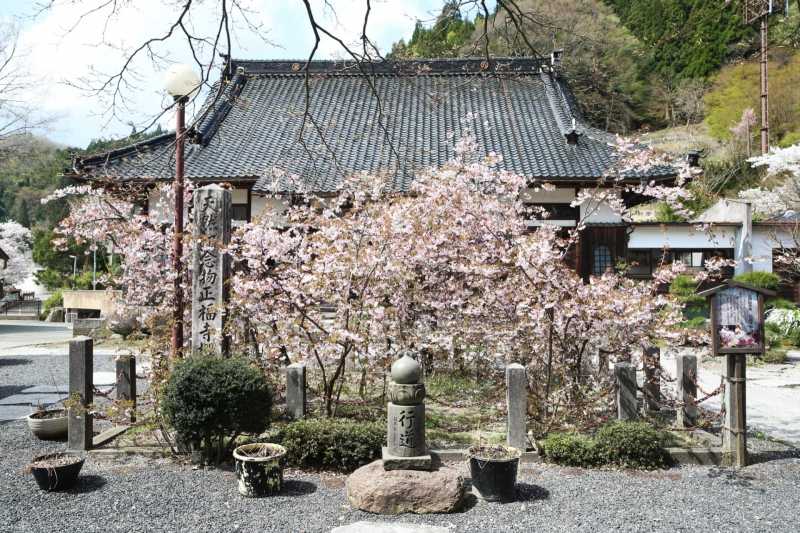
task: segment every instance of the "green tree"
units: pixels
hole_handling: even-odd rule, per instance
[[[430,58],[439,58],[456,57],[460,48],[471,36],[475,28],[475,23],[464,19],[459,8],[459,2],[455,0],[448,0],[442,8],[442,10],[435,23],[431,28],[426,28],[422,22],[418,20],[411,38],[407,44],[403,40],[393,44],[389,57],[395,59]]]
[[[27,203],[24,199],[21,199],[16,219],[19,224],[28,229],[32,228],[31,227],[31,221],[28,210]]]

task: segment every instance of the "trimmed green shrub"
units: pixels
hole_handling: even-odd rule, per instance
[[[754,271],[734,276],[732,280],[742,283],[753,285],[762,288],[774,291],[777,291],[780,280],[778,275],[764,271]]]
[[[796,310],[795,304],[788,300],[781,298],[773,298],[766,301],[764,305],[766,309],[781,309]]]
[[[599,458],[596,453],[594,444],[592,440],[585,436],[557,433],[548,435],[544,440],[543,443],[544,452],[549,461],[566,466],[593,467],[599,464]]]
[[[686,328],[697,329],[708,329],[707,326],[708,320],[701,316],[697,316],[686,321],[678,323],[678,325]]]
[[[788,359],[787,351],[782,349],[776,349],[774,348],[767,351],[766,352],[762,359],[764,363],[773,364],[780,364],[785,363]]]
[[[670,286],[669,292],[681,303],[685,304],[684,311],[684,315],[688,317],[693,313],[700,313],[707,314],[710,310],[706,299],[697,295],[696,292],[699,283],[689,275],[684,275],[677,276]]]
[[[175,367],[165,386],[161,407],[166,423],[176,431],[179,442],[199,452],[205,461],[215,459],[218,464],[229,454],[237,436],[243,433],[260,433],[266,430],[270,424],[272,399],[266,382],[261,372],[246,361],[237,357],[225,358],[214,355],[193,355],[179,362]]]
[[[305,420],[288,423],[269,436],[269,441],[284,446],[287,450],[287,462],[292,465],[351,471],[381,458],[381,451],[387,440],[387,430],[385,422],[357,422],[338,419]]]
[[[615,465],[630,468],[652,469],[662,467],[664,462],[663,446],[667,443],[668,439],[664,432],[657,430],[642,422],[632,422],[624,421],[604,425],[597,432],[594,439],[594,450],[602,464]]]

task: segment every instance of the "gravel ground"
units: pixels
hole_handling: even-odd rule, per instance
[[[273,498],[247,499],[238,495],[233,471],[223,468],[196,469],[167,459],[156,460],[135,456],[116,458],[89,457],[76,486],[59,494],[39,491],[31,475],[23,471],[28,460],[45,451],[64,449],[64,442],[40,442],[29,431],[24,420],[0,422],[0,531],[192,531],[327,532],[337,526],[365,520],[432,524],[463,532],[562,531],[797,531],[800,520],[800,455],[795,449],[762,439],[753,439],[754,465],[744,469],[684,466],[655,472],[586,470],[537,464],[521,464],[517,502],[503,505],[480,502],[469,496],[465,511],[449,515],[382,517],[361,512],[349,506],[344,490],[345,477],[323,473],[287,472],[284,491]],[[66,357],[0,357],[0,398],[21,385],[43,384],[40,375],[49,375],[48,367],[66,376]],[[113,370],[113,363],[96,356],[96,370]],[[466,476],[465,464],[455,466]]]

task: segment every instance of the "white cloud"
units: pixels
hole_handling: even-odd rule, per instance
[[[137,79],[131,79],[132,85],[123,87],[126,107],[120,107],[116,118],[108,113],[108,101],[82,92],[71,85],[90,75],[92,69],[108,74],[118,72],[126,60],[124,49],[141,45],[149,39],[165,34],[175,20],[180,4],[158,0],[137,0],[126,5],[116,16],[108,18],[108,9],[85,15],[93,7],[107,3],[102,0],[91,0],[76,4],[63,3],[40,15],[32,22],[27,22],[20,41],[30,49],[29,61],[33,71],[46,85],[46,96],[41,103],[42,108],[67,115],[52,137],[70,145],[85,146],[93,137],[127,135],[132,127],[127,123],[142,124],[146,117],[153,117],[166,105],[161,82],[165,66],[156,69],[145,55],[132,63]],[[308,57],[313,45],[313,37],[302,1],[276,2],[272,0],[245,0],[249,22],[269,30],[266,34],[272,44],[265,43],[252,33],[241,20],[234,30],[233,57],[245,59],[300,59]],[[373,2],[367,31],[371,39],[386,53],[394,41],[410,37],[416,17],[426,21],[441,4],[439,0],[405,0],[389,2]],[[359,45],[366,2],[362,0],[331,0],[336,14],[326,9],[323,0],[313,0],[312,5],[317,20],[347,43]],[[205,3],[186,24],[198,35],[213,36],[216,28],[218,1]],[[184,39],[178,36],[169,44],[154,43],[155,53],[169,55],[170,60],[193,64],[193,58]],[[320,60],[344,54],[338,44],[324,36],[315,57]],[[207,47],[200,61],[209,63]]]

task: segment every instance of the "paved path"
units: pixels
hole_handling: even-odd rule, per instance
[[[72,337],[72,324],[49,322],[0,320],[0,354],[6,349],[18,347],[68,342]]]
[[[800,447],[800,351],[789,351],[789,362],[779,365],[768,365],[747,368],[747,426],[761,430],[770,436]],[[707,392],[716,389],[720,383],[721,363],[717,363],[710,368],[701,365],[699,372],[699,383]],[[709,411],[718,412],[721,406],[721,394],[701,404]],[[675,357],[665,357],[663,363],[666,369],[675,376]],[[698,359],[703,357],[698,351]]]

